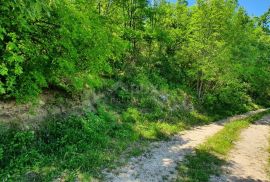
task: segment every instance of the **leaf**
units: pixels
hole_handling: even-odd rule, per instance
[[[8,75],[8,69],[5,64],[1,64],[3,65],[0,65],[0,75],[4,76],[7,75]]]
[[[14,71],[15,74],[18,75],[22,74],[23,72],[23,70],[21,66],[17,65],[16,64]]]

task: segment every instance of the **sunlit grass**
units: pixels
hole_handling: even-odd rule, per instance
[[[165,139],[172,135],[184,130],[186,127],[184,123],[182,122],[180,122],[176,124],[172,124],[164,122],[147,122],[147,121],[145,122],[136,124],[135,127],[136,131],[139,133],[142,138],[153,140]]]
[[[248,127],[250,123],[248,120],[241,120],[233,122],[232,122],[224,126],[224,129],[219,132],[212,137],[211,137],[202,145],[199,148],[203,150],[214,152],[218,154],[225,155],[229,152],[234,144],[233,142],[237,140],[242,130],[243,129]]]

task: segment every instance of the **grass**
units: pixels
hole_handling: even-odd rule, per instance
[[[201,145],[196,149],[195,154],[188,155],[183,163],[179,165],[179,172],[178,181],[201,182],[208,181],[212,175],[218,175],[222,172],[221,168],[226,162],[226,157],[229,152],[234,146],[234,142],[237,141],[242,130],[246,128],[253,122],[259,119],[267,113],[270,113],[269,111],[267,111],[262,113],[243,119],[232,122],[226,124],[223,129],[213,136],[209,138],[206,142]]]
[[[16,126],[10,126],[4,125],[0,126],[0,180],[5,181],[52,181],[59,178],[63,181],[73,181],[77,178],[83,181],[90,181],[94,178],[102,178],[101,170],[105,168],[113,168],[121,165],[118,161],[124,161],[119,159],[124,157],[128,158],[140,155],[151,141],[156,140],[163,140],[176,133],[185,129],[189,126],[203,122],[208,123],[211,119],[198,114],[199,113],[177,117],[173,120],[159,121],[151,121],[141,113],[133,109],[129,109],[129,111],[119,114],[105,107],[99,106],[97,113],[86,113],[80,116],[72,115],[67,117],[61,118],[61,116],[52,118],[42,123],[38,129],[31,128],[23,130]]]
[[[113,109],[106,105],[98,104],[96,113],[91,113],[87,112],[79,116],[73,115],[66,117],[54,117],[46,121],[37,129],[31,128],[23,130],[15,126],[0,126],[0,179],[3,181],[52,181],[59,178],[63,181],[74,181],[78,179],[82,181],[90,181],[94,178],[102,178],[101,171],[105,168],[113,168],[121,165],[120,159],[126,159],[131,157],[140,155],[151,141],[156,140],[166,140],[172,135],[192,126],[200,124],[206,124],[216,119],[196,112],[189,113],[183,112],[177,112],[166,115],[169,112],[159,109],[146,113],[135,108],[128,108],[120,112],[120,109]],[[156,118],[166,118],[161,121]]]
[[[230,151],[234,144],[234,140],[235,142],[238,138],[241,131],[249,126],[250,122],[247,120],[237,120],[239,121],[232,122],[228,124],[226,124],[222,130],[212,137],[209,138],[204,144],[200,146],[200,150],[201,149],[205,151],[210,151],[216,153],[216,154],[225,155]]]

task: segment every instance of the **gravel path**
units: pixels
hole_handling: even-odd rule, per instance
[[[245,118],[256,113],[262,112],[264,110],[258,110],[246,114],[233,117],[205,126],[198,127],[191,130],[186,131],[180,134],[175,136],[169,141],[164,141],[152,143],[150,147],[150,151],[141,156],[131,159],[125,166],[110,172],[104,172],[106,177],[107,181],[118,182],[144,182],[175,181],[177,174],[177,164],[182,161],[186,154],[192,152],[194,148],[198,145],[202,143],[209,137],[213,135],[222,129],[225,122],[227,122],[242,118]]]
[[[249,182],[270,182],[267,173],[267,165],[269,157],[268,153],[270,133],[270,115],[263,118],[247,129],[242,132],[240,136],[240,140],[236,144],[234,149],[230,153],[228,158],[229,160],[229,164],[223,168],[226,174],[219,177],[213,177],[211,181],[214,182],[236,182],[240,181]]]

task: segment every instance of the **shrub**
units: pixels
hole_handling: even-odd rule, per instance
[[[87,85],[92,86],[96,86],[97,81],[92,81],[99,78],[100,73],[111,73],[111,68],[108,62],[109,59],[116,59],[125,48],[124,41],[121,41],[116,35],[112,34],[110,26],[103,26],[106,22],[96,13],[92,3],[85,3],[82,1],[39,1],[33,2],[29,0],[23,0],[18,2],[8,1],[1,2],[0,10],[3,14],[0,18],[0,57],[1,61],[0,68],[0,96],[21,98],[26,101],[30,100],[40,94],[42,89],[51,85],[63,88],[67,91],[72,93],[80,91]],[[114,42],[122,46],[116,47],[112,45]]]

